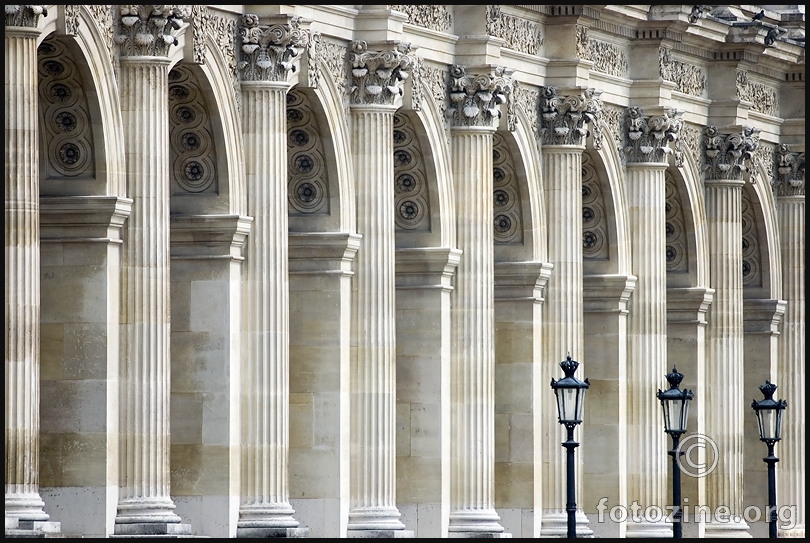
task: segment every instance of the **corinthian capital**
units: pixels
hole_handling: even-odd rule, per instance
[[[447,112],[455,125],[461,127],[476,126],[491,127],[502,115],[499,106],[506,103],[509,107],[512,98],[514,83],[511,77],[513,70],[503,67],[497,67],[492,75],[467,75],[465,66],[459,65],[452,65],[449,70],[450,76],[449,94],[450,104]]]
[[[38,24],[40,15],[47,17],[47,9],[42,5],[5,5],[5,12],[6,18],[5,27],[23,27],[36,28]]]
[[[383,52],[377,51],[369,51],[366,41],[359,40],[352,42],[350,85],[349,89],[353,104],[393,104],[394,99],[403,94],[402,84],[410,75],[414,60],[409,56],[411,49],[411,43],[399,43],[395,49]]]
[[[115,40],[119,47],[122,56],[145,56],[166,57],[170,46],[178,44],[177,39],[171,32],[180,29],[184,20],[190,16],[191,11],[188,6],[152,5],[120,5],[118,9],[118,13]]]
[[[592,88],[584,90],[578,95],[564,97],[559,95],[556,86],[541,87],[540,108],[540,134],[544,144],[553,145],[580,145],[590,132],[585,124],[590,124],[593,131],[595,148],[599,148],[601,144],[601,131],[599,124],[602,114],[602,106],[599,97],[602,92]]]
[[[633,106],[627,108],[624,120],[624,135],[625,144],[623,148],[627,162],[635,163],[666,162],[666,155],[674,152],[677,164],[681,162],[679,134],[682,126],[682,110],[671,108],[661,115],[653,116],[645,116],[639,107]],[[670,149],[669,143],[674,144]]]
[[[787,144],[780,144],[775,155],[776,167],[776,175],[773,184],[774,193],[778,196],[785,196],[804,195],[805,179],[805,152],[792,152]]]
[[[719,180],[723,179],[736,180],[742,180],[744,172],[749,169],[748,163],[752,160],[753,154],[759,144],[759,130],[751,127],[745,127],[741,133],[721,134],[716,126],[708,126],[704,131],[705,161],[704,168],[707,180]]]
[[[242,24],[239,30],[241,38],[241,59],[238,65],[240,70],[243,81],[286,81],[289,73],[296,71],[295,60],[299,53],[305,49],[309,42],[309,31],[301,27],[302,19],[298,17],[292,17],[288,23],[265,25],[259,25],[258,15],[248,14],[242,17]]]

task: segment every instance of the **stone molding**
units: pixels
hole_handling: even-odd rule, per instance
[[[309,31],[302,27],[303,19],[299,17],[291,17],[288,23],[279,23],[268,25],[260,25],[258,15],[248,13],[242,17],[239,33],[242,45],[238,67],[243,81],[255,81],[286,82],[289,74],[296,71],[295,58],[306,48],[309,41]]]
[[[741,132],[730,134],[722,134],[716,126],[708,126],[704,131],[704,155],[705,159],[704,168],[707,180],[742,180],[743,172],[750,170],[746,162],[750,163],[754,152],[759,144],[759,130],[751,127],[745,127]]]
[[[189,18],[191,13],[188,6],[154,5],[123,5],[118,7],[115,41],[119,46],[120,55],[124,57],[138,56],[168,57],[169,46],[178,45],[178,39],[171,33],[180,29],[183,22]]]
[[[599,98],[602,91],[591,88],[582,90],[578,96],[572,95],[565,97],[559,96],[557,88],[552,86],[541,87],[540,106],[540,133],[544,145],[581,145],[584,138],[591,134],[593,135],[594,148],[601,149],[601,129],[600,124],[602,113],[602,104]],[[591,132],[584,126],[589,122]]]

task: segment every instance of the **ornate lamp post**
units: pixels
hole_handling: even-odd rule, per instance
[[[672,458],[673,480],[673,505],[674,509],[673,538],[682,538],[681,482],[680,484],[679,445],[680,436],[686,432],[689,402],[693,397],[692,391],[687,389],[680,390],[679,386],[683,378],[683,374],[673,367],[672,372],[665,375],[670,388],[665,391],[658,390],[657,397],[661,402],[663,410],[665,432],[672,437],[672,448],[668,453]]]
[[[585,392],[589,387],[588,378],[583,382],[573,376],[579,364],[568,355],[566,360],[562,361],[560,365],[566,376],[558,381],[552,378],[551,386],[556,395],[559,423],[565,426],[567,430],[567,441],[561,444],[567,449],[567,497],[566,510],[568,515],[567,524],[567,537],[576,539],[576,506],[575,495],[574,450],[579,444],[574,439],[574,428],[582,422],[582,416]]]
[[[765,398],[759,401],[753,400],[752,405],[757,417],[761,442],[766,442],[768,449],[768,456],[763,459],[768,464],[768,492],[769,538],[777,538],[776,486],[775,481],[775,463],[779,460],[774,454],[774,446],[781,438],[782,416],[787,404],[784,400],[774,400],[773,395],[777,386],[766,379],[765,384],[759,387]]]

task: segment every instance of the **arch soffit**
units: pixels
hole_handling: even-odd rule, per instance
[[[126,175],[123,121],[120,105],[116,78],[110,76],[116,72],[107,50],[102,50],[99,46],[107,40],[101,33],[93,17],[84,5],[80,5],[79,15],[80,19],[76,36],[67,36],[73,39],[86,59],[86,69],[91,78],[97,100],[97,107],[101,117],[97,126],[101,129],[104,148],[94,150],[102,155],[104,164],[100,169],[106,172],[105,194],[113,196],[126,197]],[[40,21],[42,31],[37,41],[38,46],[51,35],[59,33],[57,20],[65,9],[65,5],[49,5],[48,16]]]
[[[682,181],[689,201],[683,202],[689,209],[693,223],[691,228],[694,233],[695,255],[695,262],[696,268],[694,277],[695,287],[709,287],[709,249],[706,212],[705,208],[704,193],[700,166],[690,154],[684,152],[684,164],[677,168],[678,174],[674,177]]]
[[[747,187],[756,195],[755,201],[759,208],[756,213],[763,218],[760,227],[764,228],[767,250],[767,255],[763,255],[767,260],[770,279],[769,283],[762,286],[771,299],[782,299],[781,244],[779,234],[778,218],[776,214],[776,203],[775,198],[768,182],[770,178],[769,171],[757,160],[754,164],[755,170],[751,176],[752,181]],[[757,178],[758,182],[752,180]]]

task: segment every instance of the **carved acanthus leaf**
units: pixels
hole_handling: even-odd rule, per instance
[[[503,67],[496,68],[493,74],[470,75],[466,74],[466,67],[461,65],[451,65],[449,69],[449,105],[447,111],[454,125],[459,127],[476,126],[491,127],[502,115],[499,106],[503,104],[507,104],[511,101],[514,85],[511,77],[513,70]]]
[[[180,29],[184,20],[190,18],[190,8],[186,6],[156,5],[122,5],[118,7],[117,30],[115,41],[119,46],[121,56],[145,56],[166,57],[170,46],[178,44],[178,39],[171,33]]]
[[[704,165],[707,180],[742,180],[743,172],[747,171],[754,152],[759,144],[759,130],[751,127],[745,127],[741,133],[723,134],[714,126],[709,126],[704,131],[704,152],[706,161]]]
[[[640,108],[636,106],[627,107],[625,115],[624,126],[625,130],[623,134],[625,140],[624,151],[625,158],[628,162],[635,163],[666,162],[666,154],[675,153],[676,164],[680,165],[682,158],[680,147],[679,133],[682,126],[682,117],[683,111],[673,108],[668,109],[664,114],[655,116],[645,116]],[[673,143],[673,147],[669,148],[669,143]]]
[[[776,178],[773,184],[774,193],[778,196],[785,196],[804,195],[805,179],[805,152],[792,152],[787,144],[780,144],[775,155]]]
[[[40,16],[47,16],[47,9],[42,5],[5,5],[6,27],[23,27],[36,28],[38,24]]]
[[[242,19],[242,25],[239,31],[241,39],[239,68],[243,81],[286,81],[290,73],[296,71],[295,58],[307,45],[309,41],[309,32],[301,26],[301,17],[292,17],[288,23],[267,25],[260,25],[257,14],[245,14]]]
[[[383,52],[377,51],[369,51],[367,42],[360,40],[352,42],[350,85],[349,90],[353,104],[393,104],[394,99],[403,93],[402,84],[409,76],[413,61],[409,54],[411,50],[411,44],[403,42],[397,45],[396,49]]]
[[[600,148],[602,136],[600,122],[602,116],[601,91],[592,88],[584,89],[580,94],[565,97],[559,96],[556,87],[550,86],[541,88],[540,133],[544,144],[553,145],[580,145],[589,134],[586,124],[590,124],[595,148]]]

